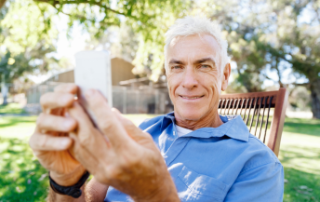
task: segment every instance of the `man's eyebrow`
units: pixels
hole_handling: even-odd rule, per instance
[[[170,64],[184,64],[184,62],[180,61],[181,60],[171,59],[169,63]]]
[[[210,57],[206,57],[208,58],[203,58],[198,60],[194,62],[194,64],[198,64],[206,62],[213,62],[211,63],[216,64],[214,60]]]

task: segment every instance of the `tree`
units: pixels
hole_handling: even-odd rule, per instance
[[[62,14],[67,15],[69,27],[70,31],[75,23],[80,23],[83,27],[84,31],[89,32],[93,39],[100,41],[105,37],[107,30],[114,26],[118,26],[124,23],[129,26],[133,33],[138,36],[138,43],[137,52],[133,62],[138,70],[150,65],[155,77],[160,73],[163,66],[163,56],[162,51],[164,43],[164,33],[175,18],[185,15],[185,8],[189,7],[190,3],[182,0],[169,0],[165,1],[149,0],[145,1],[139,0],[131,0],[127,1],[123,0],[116,1],[88,0],[70,0],[65,1],[51,0],[29,0],[25,1],[19,0],[0,0],[0,6],[10,10],[1,22],[1,27],[5,28],[0,31],[0,40],[3,41],[2,50],[2,63],[16,61],[15,56],[21,58],[23,52],[26,60],[25,64],[29,64],[28,68],[22,67],[18,72],[22,75],[28,72],[40,71],[49,69],[50,63],[46,63],[47,59],[55,62],[53,57],[48,58],[49,52],[55,50],[51,43],[55,38],[55,16]],[[6,69],[5,78],[6,82],[16,78],[16,76],[7,76],[12,74],[14,62],[11,64],[7,63],[2,65]],[[36,57],[30,57],[29,52],[33,50],[40,42],[47,51],[43,51]],[[4,59],[10,55],[10,58]]]
[[[34,0],[35,4],[42,9],[42,16],[48,26],[46,30],[52,30],[53,22],[50,16],[62,13],[70,18],[68,22],[70,29],[75,22],[80,23],[86,31],[99,41],[106,35],[106,30],[113,26],[118,26],[123,23],[127,24],[138,38],[137,52],[133,61],[136,67],[142,69],[149,65],[155,76],[160,73],[164,63],[163,49],[165,32],[175,19],[190,14],[201,14],[219,22],[223,25],[225,35],[230,45],[229,50],[233,59],[237,64],[237,81],[243,85],[247,91],[258,91],[263,90],[263,83],[266,79],[276,81],[279,87],[294,85],[299,86],[304,84],[311,93],[311,103],[314,118],[320,118],[320,39],[320,0],[249,0],[243,1],[231,0],[227,1],[217,0],[213,3],[209,0],[194,1],[172,0],[159,1],[155,0],[120,0],[116,1],[98,0]],[[288,82],[284,77],[284,73],[289,71],[296,81]],[[272,72],[278,76],[273,76]]]
[[[51,28],[49,24],[48,17],[51,21],[52,14],[51,16],[46,6],[36,5],[31,1],[26,1],[18,0],[16,1],[8,1],[1,10],[0,15],[0,78],[2,89],[4,100],[3,104],[6,104],[6,94],[8,87],[7,83],[12,83],[14,80],[26,75],[26,73],[37,73],[46,72],[53,63],[57,62],[54,58],[46,55],[56,50],[53,45],[53,40],[56,34]],[[45,16],[42,13],[47,12]]]
[[[103,38],[109,28],[113,26],[118,26],[124,22],[129,26],[130,26],[134,33],[139,35],[139,43],[137,53],[133,62],[137,69],[143,69],[151,62],[147,59],[152,57],[151,68],[155,77],[160,73],[163,66],[164,58],[163,54],[164,34],[168,28],[174,21],[176,18],[185,16],[193,3],[192,1],[176,0],[165,0],[161,1],[157,0],[117,0],[119,1],[106,0],[34,0],[37,6],[46,5],[50,5],[50,8],[55,10],[56,15],[61,13],[67,15],[69,18],[68,24],[70,29],[72,29],[73,24],[77,22],[83,26],[84,30],[90,33],[95,39]],[[49,27],[53,26],[52,18],[47,18]],[[47,7],[47,11],[43,12],[44,17],[50,9]]]
[[[166,0],[162,1],[154,0],[120,0],[116,1],[106,0],[70,0],[65,1],[51,0],[34,0],[37,2],[51,5],[58,13],[62,13],[69,16],[69,23],[70,29],[75,22],[81,23],[86,31],[88,31],[94,38],[101,38],[110,27],[115,26],[120,26],[121,23],[125,23],[130,26],[134,33],[139,35],[139,43],[135,57],[133,62],[137,69],[144,69],[147,64],[149,63],[148,58],[152,57],[151,68],[155,77],[160,73],[163,66],[164,58],[163,54],[164,38],[164,34],[168,28],[174,21],[176,18],[185,16],[192,3],[191,1],[175,0]]]
[[[264,80],[269,79],[277,82],[280,87],[291,85],[300,86],[306,86],[311,93],[311,106],[314,118],[320,118],[320,15],[320,0],[257,0],[237,1],[231,0],[227,2],[220,0],[216,0],[214,7],[209,1],[201,6],[209,17],[220,22],[226,31],[225,34],[230,46],[230,51],[233,60],[237,62],[238,74],[238,82],[241,82],[249,91],[263,90],[259,88]],[[295,81],[287,81],[284,77],[284,72],[290,72]],[[272,71],[276,73],[277,77],[269,76]],[[307,82],[300,82],[304,80]]]

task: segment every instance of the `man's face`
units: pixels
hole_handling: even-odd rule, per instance
[[[167,76],[169,92],[170,97],[174,105],[175,114],[176,118],[183,120],[198,121],[205,117],[217,112],[220,92],[226,88],[228,83],[227,80],[230,73],[230,68],[229,64],[221,71],[219,60],[220,54],[220,48],[217,42],[213,36],[205,34],[181,37],[178,37],[172,40],[167,51]]]

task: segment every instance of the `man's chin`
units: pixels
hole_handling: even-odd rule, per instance
[[[184,111],[178,110],[176,111],[175,109],[175,117],[181,120],[190,121],[197,121],[201,119],[202,116],[203,118],[203,113],[199,112],[199,110],[190,110]]]

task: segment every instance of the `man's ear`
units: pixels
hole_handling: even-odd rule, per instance
[[[221,90],[224,91],[227,89],[228,84],[228,80],[230,76],[231,72],[231,68],[230,63],[227,63],[223,70],[222,81]]]

